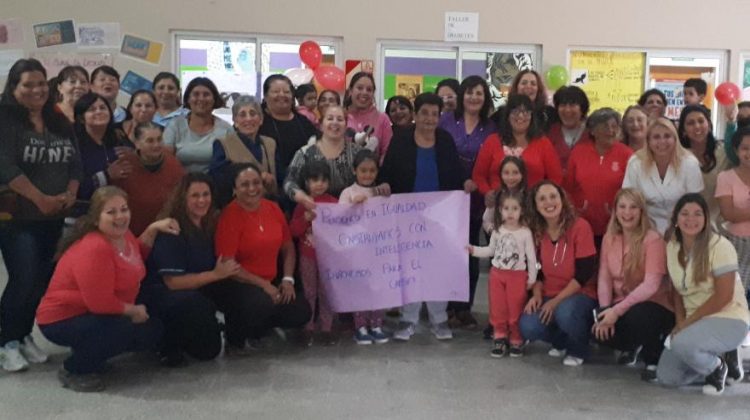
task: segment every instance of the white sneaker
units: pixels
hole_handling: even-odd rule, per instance
[[[551,357],[559,358],[564,357],[566,353],[566,349],[557,349],[553,347],[548,351],[548,355]]]
[[[746,348],[750,347],[750,332],[748,332],[746,336],[741,345],[741,347]]]
[[[45,363],[48,359],[48,355],[38,347],[31,336],[31,335],[25,337],[23,341],[20,345],[20,352],[28,362],[37,364],[41,363]]]
[[[441,340],[449,340],[453,338],[452,332],[447,322],[443,322],[432,326],[431,330],[436,339]]]
[[[4,370],[11,372],[16,372],[26,370],[29,366],[28,362],[20,352],[20,345],[18,341],[10,341],[2,348],[3,359],[2,366]]]
[[[575,357],[570,355],[568,355],[563,359],[563,363],[565,366],[576,367],[582,365],[584,361],[582,358]]]

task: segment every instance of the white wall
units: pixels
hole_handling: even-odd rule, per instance
[[[716,2],[701,0],[540,0],[536,1],[496,0],[244,0],[0,0],[0,17],[22,17],[26,24],[26,50],[34,50],[31,24],[71,18],[79,22],[120,22],[123,33],[131,33],[165,43],[166,48],[159,67],[124,57],[116,58],[115,67],[121,70],[131,69],[149,78],[162,70],[171,70],[171,30],[225,31],[251,33],[284,34],[343,37],[344,59],[375,59],[377,40],[411,40],[442,41],[444,11],[467,11],[480,13],[480,42],[538,44],[542,46],[544,66],[564,63],[569,46],[638,47],[685,49],[717,49],[730,51],[729,78],[737,83],[740,52],[749,45],[742,41],[750,10],[750,3],[742,0],[723,0]]]

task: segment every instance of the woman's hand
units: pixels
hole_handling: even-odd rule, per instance
[[[463,188],[466,193],[471,193],[477,190],[478,186],[474,182],[472,179],[468,179],[463,183]]]
[[[280,287],[281,296],[280,303],[287,304],[293,302],[296,298],[296,294],[294,289],[294,285],[291,282],[282,280]]]
[[[281,301],[281,293],[279,289],[278,289],[269,282],[264,286],[263,287],[264,292],[266,292],[269,296],[273,302],[275,304],[279,304]]]
[[[474,248],[471,244],[465,246],[465,250],[469,253],[467,254],[472,254],[474,249]]]
[[[240,272],[241,266],[232,258],[227,258],[220,256],[217,260],[216,264],[213,270],[212,270],[217,279],[223,279],[231,277],[236,275]]]
[[[106,170],[108,175],[111,180],[120,180],[125,179],[129,176],[132,171],[132,166],[129,161],[125,160],[119,157],[117,160],[113,162],[108,166]]]
[[[264,184],[274,184],[276,183],[275,176],[269,172],[262,172],[261,177]]]
[[[615,329],[614,325],[605,324],[600,322],[593,325],[592,330],[596,339],[603,342],[608,340],[613,337],[615,333]]]
[[[294,195],[294,201],[299,204],[303,206],[307,210],[314,210],[316,207],[316,205],[312,197],[311,197],[302,190],[297,190]]]
[[[178,235],[180,232],[180,228],[179,224],[176,219],[172,218],[165,218],[152,223],[149,227],[155,229],[160,232],[174,235]]]
[[[485,207],[495,207],[496,196],[497,192],[493,190],[494,191],[489,191],[485,196]]]
[[[559,304],[558,300],[554,298],[549,300],[542,305],[540,309],[540,319],[544,325],[548,325],[552,321],[554,316],[554,311]]]
[[[69,191],[65,191],[67,192],[57,195],[58,200],[60,201],[62,206],[62,210],[68,209],[73,207],[75,203],[76,198],[75,194],[74,194]]]
[[[524,313],[530,314],[534,313],[538,311],[542,303],[542,297],[535,294],[529,299],[524,309]]]
[[[316,217],[317,216],[315,211],[309,210],[305,210],[304,215],[305,220],[309,222],[312,222]]]
[[[599,313],[599,319],[597,320],[599,324],[614,326],[619,318],[619,315],[611,307]]]
[[[64,208],[65,200],[59,196],[52,196],[44,194],[41,194],[37,200],[34,203],[43,215],[52,215],[60,212]]]
[[[391,193],[391,189],[389,184],[387,183],[382,183],[374,188],[374,192],[376,196],[390,197]]]
[[[673,329],[670,335],[672,336],[672,338],[673,340],[675,336],[685,328],[685,324],[683,320],[682,322],[678,322]]]
[[[367,196],[363,194],[358,194],[353,196],[352,195],[351,202],[354,204],[359,204],[363,203],[367,200]]]
[[[130,318],[132,322],[136,324],[145,323],[149,318],[145,305],[141,304],[136,305],[132,305],[126,308],[124,314]]]

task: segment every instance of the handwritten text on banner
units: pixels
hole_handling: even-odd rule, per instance
[[[319,204],[313,226],[313,239],[316,251],[320,275],[332,309],[337,312],[348,312],[401,306],[407,303],[422,301],[468,301],[468,256],[464,248],[468,240],[469,196],[460,191],[392,195],[388,198],[376,197],[357,205]]]

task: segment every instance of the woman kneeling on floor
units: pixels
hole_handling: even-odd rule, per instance
[[[671,218],[672,234],[667,246],[667,266],[675,289],[674,300],[676,325],[665,343],[665,349],[658,363],[657,376],[660,383],[670,386],[683,386],[705,379],[703,393],[711,395],[722,394],[727,378],[732,382],[740,382],[744,375],[741,361],[737,350],[746,334],[750,317],[744,291],[738,272],[737,254],[731,243],[725,238],[711,231],[708,206],[701,194],[691,193],[681,197],[675,207]]]
[[[87,216],[82,217],[73,233],[62,241],[58,255],[59,261],[49,287],[37,311],[37,322],[44,336],[55,344],[72,347],[72,354],[57,374],[64,387],[83,392],[101,391],[104,387],[102,376],[108,359],[124,352],[156,350],[160,344],[163,328],[158,320],[150,318],[144,305],[134,304],[141,281],[145,274],[144,259],[158,232],[179,234],[179,225],[174,219],[163,219],[152,223],[138,239],[129,230],[130,214],[126,193],[117,187],[105,186],[94,192]]]

